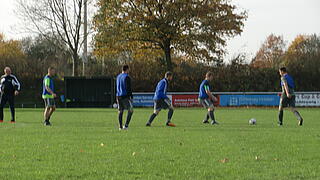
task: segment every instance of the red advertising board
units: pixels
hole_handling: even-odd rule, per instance
[[[196,94],[193,94],[189,95],[172,95],[172,100],[173,106],[178,107],[199,107],[201,106],[198,101],[198,95]],[[217,97],[218,101],[216,102],[215,103],[216,106],[219,105],[219,97]]]

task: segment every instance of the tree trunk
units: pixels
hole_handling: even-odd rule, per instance
[[[171,51],[170,44],[171,46],[170,40],[168,40],[164,43],[164,47],[163,49],[165,54],[165,58],[166,66],[168,71],[172,71],[173,70],[171,56]]]
[[[73,61],[72,72],[72,76],[78,76],[78,56],[77,52],[73,52]]]

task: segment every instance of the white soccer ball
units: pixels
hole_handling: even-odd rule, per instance
[[[256,125],[257,122],[255,118],[251,118],[249,121],[249,125]]]
[[[113,108],[117,108],[118,106],[115,102],[113,105]]]

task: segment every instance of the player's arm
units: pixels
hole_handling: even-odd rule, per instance
[[[128,75],[125,80],[126,86],[127,95],[132,99],[133,99],[132,88],[131,83],[131,79]]]
[[[3,81],[4,81],[2,77],[1,76],[0,83],[0,92],[2,92]]]
[[[16,77],[17,76],[12,75],[14,83],[15,91],[15,95],[18,95],[21,88],[21,87],[20,83]]]
[[[291,93],[290,95],[288,86],[287,81],[284,80],[283,83],[285,91],[286,94],[288,98],[291,98]]]
[[[205,85],[205,90],[207,94],[211,100],[216,101],[216,99],[212,94],[210,90],[210,89],[209,85]]]
[[[55,97],[56,97],[56,94],[51,90],[50,85],[50,79],[48,78],[46,79],[45,80],[45,89],[51,94]]]

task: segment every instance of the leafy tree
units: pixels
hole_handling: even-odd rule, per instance
[[[273,34],[272,34],[270,35],[269,35],[256,54],[256,55],[252,61],[252,65],[256,67],[278,67],[281,61],[281,58],[284,54],[286,50],[286,44],[283,38],[283,36],[277,36]]]
[[[318,79],[320,75],[320,36],[314,35],[298,35],[290,44],[283,61],[283,65],[287,66],[289,70],[294,76],[297,82],[300,82],[297,84],[297,88],[304,91],[311,90],[315,90],[313,91],[319,90]]]
[[[27,38],[23,39],[21,43],[22,45],[22,49],[26,56],[27,56],[26,60],[29,68],[35,71],[27,71],[24,73],[31,73],[33,76],[38,78],[43,76],[46,72],[48,67],[52,66],[57,68],[59,76],[68,76],[72,73],[68,71],[72,58],[69,52],[67,47],[62,40],[59,40],[54,37],[50,37],[49,35],[45,37],[41,35],[34,38]]]
[[[19,41],[15,40],[5,40],[5,39],[4,35],[0,33],[0,72],[2,72],[3,68],[6,66],[10,66],[15,73],[18,72],[23,71],[26,65],[26,62],[25,55],[21,49],[21,44]]]
[[[227,39],[241,33],[243,26],[243,22],[247,16],[245,11],[241,11],[227,0],[99,0],[98,3],[99,10],[94,19],[94,26],[97,32],[95,39],[95,49],[101,57],[104,54],[116,54],[122,51],[134,52],[138,49],[151,49],[162,54],[166,58],[159,58],[166,66],[167,70],[172,70],[172,53],[184,55],[194,60],[203,62],[220,64],[222,62],[221,58],[224,53],[224,48]]]
[[[73,63],[72,74],[77,76],[78,72],[78,66],[80,59],[78,54],[80,50],[82,43],[83,39],[83,35],[81,32],[81,28],[83,21],[82,17],[83,7],[83,0],[22,0],[18,0],[19,7],[18,11],[18,15],[20,15],[21,19],[25,24],[25,27],[28,32],[36,33],[48,38],[48,40],[52,40],[52,38],[62,40],[68,47],[69,52],[72,56]]]

